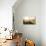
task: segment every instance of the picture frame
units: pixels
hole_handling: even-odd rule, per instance
[[[29,17],[25,17],[23,20],[23,24],[32,24],[32,25],[36,24],[36,17],[35,16],[31,16]]]

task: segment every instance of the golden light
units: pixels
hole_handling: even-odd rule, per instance
[[[24,17],[24,20],[29,20],[29,17]]]

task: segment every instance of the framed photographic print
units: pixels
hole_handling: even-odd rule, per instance
[[[32,16],[28,17],[24,17],[23,22],[23,24],[33,24],[31,25],[36,24],[36,17],[35,16]]]

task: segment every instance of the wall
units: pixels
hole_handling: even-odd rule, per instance
[[[0,0],[0,27],[6,27],[10,29],[12,29],[12,8],[13,4],[17,1],[15,0]]]
[[[42,42],[42,46],[46,46],[46,0],[41,0],[41,30],[42,30],[41,34]]]
[[[18,30],[18,32],[22,32],[23,33],[23,37],[26,39],[27,38],[35,41],[36,45],[37,46],[41,46],[41,0],[23,0],[18,6],[17,4],[17,8],[15,4],[13,7],[13,10],[14,18],[15,30]],[[23,22],[23,18],[26,16],[30,16],[28,17],[32,16],[36,16],[36,25],[24,25]]]
[[[29,8],[30,6],[24,3],[24,4],[22,4],[21,5],[19,4],[19,5],[16,5],[17,3],[15,3],[15,5],[13,6],[13,11],[16,19],[15,19],[15,22],[14,23],[15,23],[15,30],[21,31],[20,32],[23,32],[24,35],[24,37],[26,36],[27,37],[29,38],[31,36],[31,39],[34,38],[34,40],[37,42],[37,46],[40,43],[39,41],[41,41],[42,44],[42,46],[46,46],[46,0],[41,0],[41,9],[39,9],[40,5],[39,2],[37,2],[38,0],[36,1],[36,0],[33,0],[30,3],[27,4],[29,4],[32,5],[33,4],[34,6],[31,7],[36,7],[34,8],[35,10],[30,10],[30,8]],[[36,18],[37,19],[37,24],[33,26],[32,25],[23,25],[22,22],[24,16],[28,16],[29,15],[30,16],[32,14],[33,16],[38,16]],[[34,3],[36,1],[37,3],[36,3],[36,6],[35,5]],[[35,11],[34,14],[32,14],[33,13],[32,11]],[[38,6],[37,10],[35,8]],[[40,15],[40,10],[41,10],[41,15]],[[17,22],[16,21],[19,21],[19,23]],[[37,33],[38,35],[35,35]],[[24,7],[23,5],[25,5]],[[28,10],[26,11],[26,9]],[[20,20],[21,20],[21,23]],[[23,1],[22,2],[23,3]],[[31,4],[31,3],[33,3]],[[19,7],[19,6],[21,6]],[[22,11],[24,11],[22,12]],[[32,30],[32,29],[34,29]],[[29,34],[27,35],[27,34]],[[29,35],[31,35],[29,36]],[[42,35],[40,36],[40,35]],[[39,0],[40,1],[40,0]],[[19,2],[19,1],[18,2]],[[29,6],[29,7],[28,6]],[[29,8],[29,9],[28,9]],[[17,9],[18,9],[18,10]],[[22,9],[23,9],[23,10]],[[35,10],[36,10],[36,11]],[[39,11],[38,10],[39,10]],[[30,11],[31,11],[31,12]],[[36,11],[37,11],[37,12]],[[36,13],[35,12],[36,12]],[[38,14],[39,13],[39,14]],[[31,31],[30,30],[31,30]],[[39,34],[38,33],[39,33]],[[29,36],[29,37],[28,36]],[[41,39],[41,40],[40,40]],[[39,43],[38,42],[39,42]]]

